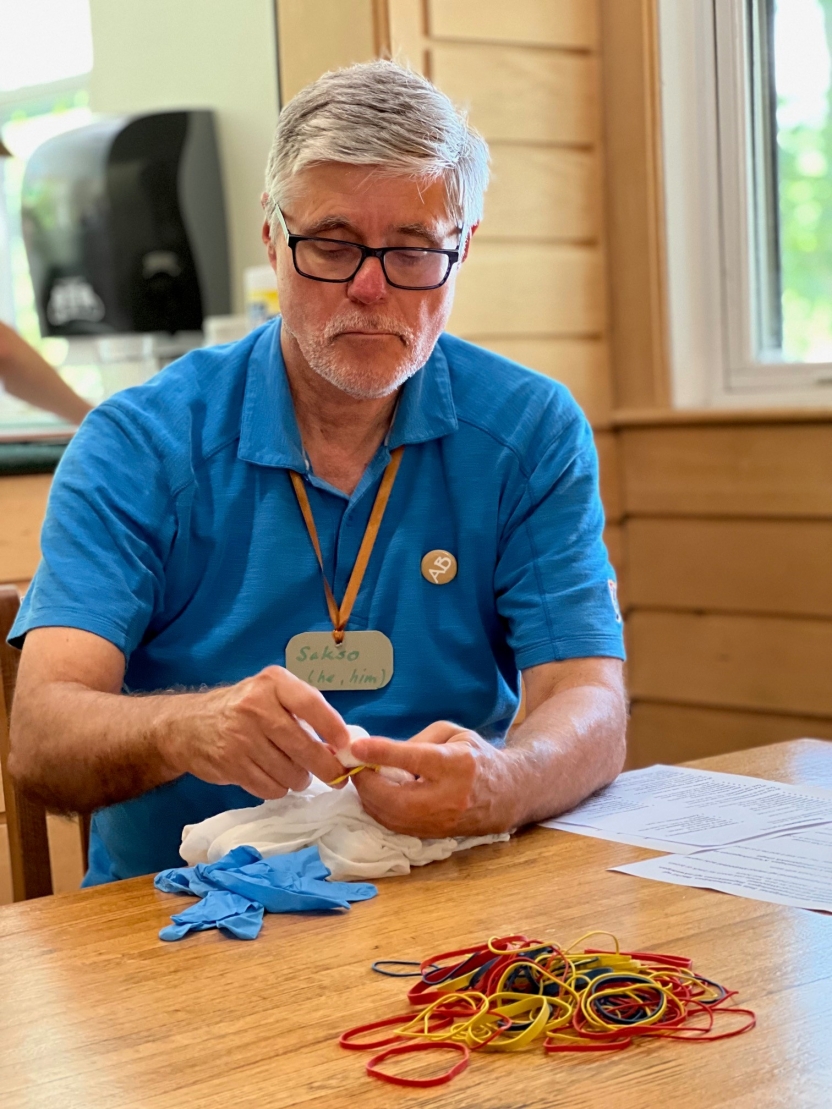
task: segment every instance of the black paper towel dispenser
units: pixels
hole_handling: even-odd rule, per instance
[[[52,336],[201,330],[204,317],[230,312],[230,278],[222,182],[212,111],[198,110],[103,118],[46,141],[33,152],[26,166],[22,194],[22,223],[42,334]]]

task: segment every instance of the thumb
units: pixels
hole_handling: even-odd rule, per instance
[[[383,768],[396,768],[417,777],[436,781],[442,774],[447,764],[449,749],[440,742],[417,743],[412,740],[403,742],[380,737],[357,740],[353,745],[352,751],[362,762]]]
[[[448,721],[439,721],[430,725],[410,738],[407,742],[417,743],[444,744],[460,733],[467,730],[462,726]]]

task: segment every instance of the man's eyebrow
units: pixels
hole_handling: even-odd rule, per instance
[[[442,248],[442,241],[445,236],[439,235],[436,231],[421,223],[415,223],[398,226],[395,230],[398,234],[418,236],[423,238],[433,247],[438,248]]]
[[[346,217],[334,214],[325,216],[311,224],[305,232],[306,235],[314,237],[326,232],[339,231],[351,234],[359,238],[359,232],[355,227]],[[393,229],[394,234],[418,236],[425,240],[428,245],[435,248],[442,248],[444,237],[423,223],[417,222],[398,226]],[[453,230],[447,234],[454,234]]]
[[[345,231],[357,235],[358,233],[354,227],[345,217],[337,215],[325,216],[311,224],[305,232],[306,235],[315,236],[323,232],[337,230]]]

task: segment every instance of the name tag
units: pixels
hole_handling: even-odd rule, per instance
[[[382,688],[390,682],[393,674],[393,646],[388,637],[379,631],[366,630],[362,631],[346,631],[342,643],[337,646],[330,631],[311,631],[294,635],[287,644],[285,667],[293,674],[321,691],[373,690]]]

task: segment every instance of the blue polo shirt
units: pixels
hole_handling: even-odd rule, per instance
[[[588,423],[564,386],[447,334],[440,338],[429,361],[403,388],[393,427],[351,497],[308,474],[274,320],[233,345],[191,352],[143,385],[114,395],[86,417],[55,474],[42,536],[43,557],[9,639],[17,645],[36,626],[70,626],[102,636],[120,649],[126,658],[125,692],[192,689],[236,682],[284,659],[285,645],[296,632],[330,629],[320,571],[288,476],[291,469],[305,475],[330,581],[339,600],[345,589],[391,449],[407,446],[349,627],[382,630],[393,642],[396,672],[386,687],[325,694],[346,720],[392,738],[407,738],[438,719],[450,719],[494,742],[503,738],[519,706],[519,670],[555,660],[592,656],[623,657],[621,622],[614,599],[614,577],[603,543],[596,455]],[[187,775],[134,799],[99,811],[93,817],[88,885],[176,866],[182,827],[224,810],[257,803],[239,787],[219,787]],[[455,579],[440,587],[421,576],[421,559],[434,548],[452,552],[459,563]]]

